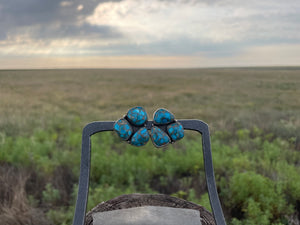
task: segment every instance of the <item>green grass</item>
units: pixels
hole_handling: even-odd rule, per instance
[[[1,98],[0,105],[1,111],[0,128],[11,132],[26,132],[31,125],[42,127],[49,118],[57,120],[73,117],[79,117],[84,124],[93,120],[115,120],[127,111],[132,106],[141,105],[145,107],[150,115],[159,107],[165,107],[175,113],[178,118],[199,118],[209,123],[212,128],[221,129],[239,125],[243,127],[253,123],[260,124],[263,120],[262,127],[269,128],[277,125],[281,119],[286,123],[291,123],[299,127],[300,102],[299,98],[300,94],[300,87],[299,69],[292,70],[276,68],[271,69],[201,69],[179,70],[56,70],[0,71],[0,94]],[[16,127],[15,131],[9,131]]]
[[[166,108],[173,112],[177,118],[198,118],[208,123],[212,132],[212,143],[213,159],[217,184],[224,212],[229,224],[295,224],[299,223],[300,187],[299,167],[300,155],[300,68],[230,68],[224,69],[156,70],[48,70],[0,71],[0,165],[4,167],[9,166],[25,172],[29,178],[24,189],[27,195],[26,205],[40,211],[50,224],[70,224],[73,216],[79,171],[81,139],[81,130],[86,123],[97,120],[116,120],[126,113],[129,108],[139,105],[145,107],[150,118],[155,110],[160,107]],[[121,142],[117,136],[108,132],[93,136],[92,141],[93,151],[92,155],[91,180],[88,209],[103,201],[125,193],[164,193],[183,198],[201,204],[210,209],[205,183],[202,154],[199,150],[202,146],[198,135],[188,131],[186,138],[162,151],[154,148],[150,142],[144,148],[136,148]],[[5,218],[4,200],[0,199],[0,219]],[[33,225],[37,215],[33,213],[30,217]]]

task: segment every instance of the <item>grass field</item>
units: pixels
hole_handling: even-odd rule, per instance
[[[229,224],[299,224],[300,214],[300,67],[276,68],[247,68],[152,70],[16,70],[0,71],[0,220],[8,224],[71,224],[75,201],[80,158],[81,130],[86,123],[99,120],[116,120],[126,113],[129,108],[140,105],[146,109],[150,118],[158,107],[168,108],[178,119],[198,118],[208,123],[212,132],[212,147],[217,184],[226,218]],[[116,135],[106,134],[97,135],[93,140],[94,149],[92,160],[91,188],[89,198],[89,209],[98,203],[124,193],[141,192],[150,193],[164,193],[184,198],[209,207],[204,181],[202,155],[198,150],[200,143],[196,136],[188,132],[187,138],[177,143],[166,151],[156,151],[149,143],[144,147],[145,151],[127,145],[119,140]],[[17,223],[18,218],[26,222]]]

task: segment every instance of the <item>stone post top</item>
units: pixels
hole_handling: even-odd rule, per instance
[[[114,210],[115,211],[98,212],[93,214],[93,225],[201,225],[200,214],[198,210],[189,209],[181,208],[163,207],[159,206],[142,206],[133,208]]]

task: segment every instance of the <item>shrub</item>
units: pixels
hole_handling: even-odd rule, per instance
[[[267,178],[253,172],[245,172],[243,173],[235,173],[231,179],[229,185],[230,192],[228,192],[227,201],[225,202],[226,206],[232,209],[240,211],[237,213],[243,216],[240,218],[243,222],[243,224],[259,224],[266,225],[270,224],[279,223],[283,220],[285,216],[291,213],[291,208],[286,201],[283,194],[280,189],[277,188],[274,182]]]

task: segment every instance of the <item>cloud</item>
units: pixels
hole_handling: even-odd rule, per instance
[[[49,1],[43,0],[11,0],[4,3],[0,3],[1,7],[0,8],[0,41],[10,37],[22,35],[25,33],[31,35],[32,39],[39,40],[44,39],[62,38],[63,35],[66,38],[74,37],[78,38],[83,31],[88,39],[90,35],[95,36],[95,32],[99,32],[99,37],[112,36],[111,32],[113,28],[108,29],[100,27],[99,29],[85,23],[84,23],[83,19],[92,13],[94,9],[99,3],[92,0],[75,0],[71,1],[53,0]],[[114,31],[114,35],[118,34]]]
[[[300,35],[299,23],[300,15],[300,4],[296,4],[295,1],[273,1],[267,0],[262,2],[257,0],[243,2],[234,0],[218,1],[208,4],[207,1],[184,0],[164,1],[154,0],[150,1],[146,0],[125,0],[121,2],[106,2],[99,4],[92,15],[87,17],[86,21],[94,25],[105,25],[117,28],[127,37],[129,41],[140,44],[164,40],[189,39],[204,43],[247,42],[270,40],[295,39],[300,40]]]
[[[182,56],[195,57],[203,62],[204,56],[208,61],[222,59],[225,63],[225,58],[231,59],[239,57],[245,57],[245,51],[250,57],[251,49],[256,53],[269,52],[273,54],[281,54],[276,49],[285,49],[285,57],[293,59],[295,55],[289,46],[298,46],[300,42],[300,5],[298,1],[290,0],[251,0],[247,1],[231,0],[131,0],[113,1],[75,0],[71,1],[61,0],[14,0],[8,1],[0,0],[0,57],[15,56],[81,56],[118,56],[155,55],[163,57]],[[289,57],[287,49],[291,52]]]
[[[85,7],[81,4],[77,6],[77,11],[80,11]]]
[[[62,7],[69,6],[73,5],[73,2],[69,1],[64,1],[60,2],[60,4]]]

